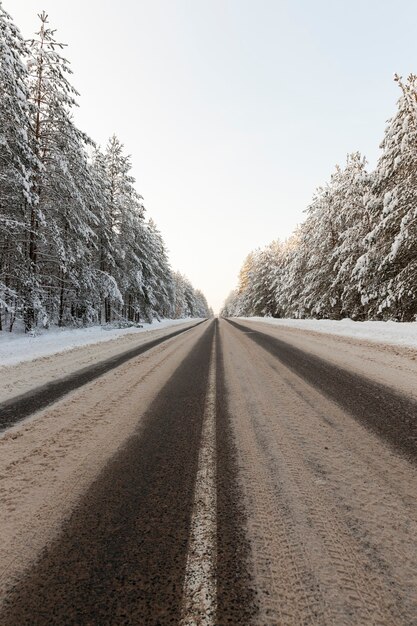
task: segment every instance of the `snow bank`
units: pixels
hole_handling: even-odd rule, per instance
[[[157,330],[171,326],[200,320],[192,318],[156,321],[151,324],[142,322],[143,328],[130,327],[122,329],[109,329],[105,327],[97,326],[75,329],[52,328],[48,330],[41,330],[34,336],[4,331],[0,332],[0,365],[14,365],[18,363],[53,354],[70,350],[76,347],[114,340],[124,335],[141,333],[152,330]]]
[[[360,322],[349,319],[338,320],[290,319],[279,319],[263,317],[249,317],[239,319],[250,321],[262,322],[268,324],[293,328],[355,338],[379,343],[395,345],[417,349],[417,322],[370,321]]]

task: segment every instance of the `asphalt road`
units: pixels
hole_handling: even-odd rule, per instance
[[[177,360],[172,349],[172,372],[144,412],[135,429],[84,492],[61,529],[9,591],[0,613],[1,626],[45,625],[192,624],[362,625],[417,625],[417,515],[416,482],[417,402],[395,389],[294,346],[273,332],[250,323],[209,321],[181,338],[185,356]],[[210,424],[215,435],[211,445]]]
[[[137,347],[125,351],[117,355],[81,369],[60,379],[51,381],[35,390],[20,395],[0,404],[0,432],[22,420],[37,411],[46,407],[66,394],[95,379],[113,369],[170,339],[186,332],[188,328],[176,330],[157,338]],[[196,326],[203,322],[197,322]]]
[[[407,455],[411,462],[417,463],[417,409],[415,401],[360,375],[347,371],[316,356],[305,352],[269,334],[235,322],[232,319],[229,323],[248,335],[250,339],[274,356],[279,361],[330,399],[334,401],[365,426],[373,430],[401,452]]]

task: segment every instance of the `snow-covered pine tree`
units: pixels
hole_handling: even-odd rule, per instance
[[[209,309],[205,298],[201,291],[195,289],[187,277],[178,272],[173,272],[174,298],[174,317],[178,319],[180,318],[193,317],[209,317]]]
[[[93,252],[93,262],[94,290],[92,294],[94,316],[101,324],[104,319],[105,305],[106,301],[114,300],[120,302],[122,297],[114,277],[116,270],[116,255],[115,250],[118,246],[112,226],[112,217],[110,211],[110,184],[106,164],[106,158],[99,148],[94,149],[90,163],[90,172],[93,194],[91,201],[91,209],[95,216],[95,223],[93,227],[95,234],[96,246]]]
[[[28,54],[28,49],[18,29],[0,2],[0,197],[0,330],[4,329],[7,315],[8,329],[12,330],[14,321],[17,313],[32,307],[31,300],[34,291],[31,268],[27,261],[27,244],[31,235],[30,216],[37,208],[37,196],[33,185],[34,175],[39,166],[30,142],[30,106],[27,88],[27,71],[24,62]]]
[[[225,317],[233,317],[237,315],[236,311],[238,295],[236,290],[232,290],[229,294],[225,301],[223,306],[220,312],[220,316]]]
[[[168,316],[181,317],[193,316],[197,307],[193,287],[186,278],[178,273],[174,279],[169,263],[163,240],[153,221],[144,219],[145,211],[141,197],[134,188],[134,178],[130,175],[131,168],[130,157],[124,154],[123,146],[115,135],[109,139],[104,155],[99,150],[95,151],[91,165],[94,182],[97,192],[94,211],[97,219],[96,232],[98,243],[95,265],[99,286],[98,290],[104,305],[104,318],[107,323],[115,316],[121,316],[133,321],[145,320],[150,322],[154,317],[159,318]]]
[[[173,314],[173,300],[174,288],[172,272],[169,262],[164,242],[160,233],[158,230],[154,221],[150,219],[146,226],[148,247],[143,251],[149,265],[149,276],[147,282],[152,290],[155,300],[154,314],[160,317],[168,317]]]
[[[249,253],[245,259],[239,273],[238,282],[238,286],[236,292],[236,296],[234,304],[234,316],[247,316],[251,314],[252,306],[252,302],[251,298],[253,281],[255,277],[255,271],[257,256],[260,251],[256,250]]]
[[[109,235],[110,239],[109,243],[111,250],[105,256],[111,255],[114,265],[112,275],[115,282],[113,291],[105,295],[104,304],[105,322],[111,321],[113,314],[120,315],[124,306],[123,291],[129,300],[128,307],[129,312],[139,311],[138,305],[135,301],[135,293],[138,295],[142,288],[142,282],[140,275],[142,269],[140,248],[144,223],[144,209],[142,198],[137,192],[134,186],[135,180],[130,173],[131,169],[130,157],[124,154],[123,145],[114,134],[109,140],[104,155],[105,170],[107,177],[107,193],[106,218],[110,226]],[[103,271],[109,275],[110,268],[103,266]]]
[[[123,254],[122,262],[118,266],[118,283],[123,296],[123,306],[122,313],[124,317],[131,321],[138,321],[142,318],[150,322],[153,318],[154,301],[152,293],[148,307],[144,306],[145,293],[144,278],[146,271],[145,267],[147,259],[144,258],[143,242],[146,228],[142,215],[126,204],[121,217],[120,230],[117,234],[118,246]]]
[[[195,317],[205,318],[212,317],[213,313],[209,307],[205,296],[201,290],[195,289],[194,293],[195,297],[195,308],[194,313]]]
[[[39,199],[39,205],[32,210],[29,255],[31,266],[37,282],[38,298],[28,315],[29,323],[34,323],[39,315],[56,320],[61,325],[67,321],[88,320],[88,315],[85,299],[91,288],[93,277],[89,272],[91,265],[91,251],[95,244],[93,226],[96,220],[90,208],[92,183],[87,162],[86,147],[93,142],[84,134],[78,130],[73,121],[71,111],[76,104],[75,98],[78,94],[66,77],[72,73],[68,61],[59,54],[65,45],[55,40],[55,31],[49,28],[47,14],[40,13],[41,26],[36,38],[29,42],[31,55],[28,62],[29,76],[29,88],[33,111],[32,136],[37,157],[43,166],[36,177],[36,189]]]
[[[186,317],[196,317],[196,303],[195,298],[194,289],[191,283],[187,277],[183,277],[185,306]]]
[[[251,315],[273,316],[277,315],[276,299],[274,289],[275,280],[279,274],[282,248],[281,244],[278,240],[274,240],[259,252],[255,258],[255,262],[252,273],[250,300],[251,304]]]
[[[174,272],[173,276],[174,288],[174,318],[179,319],[190,316],[190,312],[188,308],[185,296],[185,291],[186,287],[185,278],[180,272]]]
[[[366,238],[368,249],[358,262],[356,272],[363,301],[368,307],[368,316],[375,318],[395,319],[406,321],[415,320],[417,313],[417,131],[417,77],[411,74],[404,84],[397,75],[396,79],[402,90],[402,94],[398,101],[398,110],[387,126],[381,146],[383,151],[374,174],[372,188],[366,205],[372,220],[371,228]]]
[[[332,179],[334,212],[333,216],[338,232],[338,239],[331,256],[332,269],[334,277],[329,289],[329,295],[336,301],[340,301],[341,313],[343,317],[349,317],[355,319],[364,319],[366,314],[362,301],[356,278],[353,272],[359,259],[365,251],[365,237],[370,227],[370,217],[366,205],[366,200],[370,184],[370,177],[366,170],[366,160],[357,152],[348,155],[345,168],[338,170]]]
[[[307,256],[301,247],[301,229],[298,227],[291,237],[282,244],[279,269],[275,274],[273,285],[273,289],[275,300],[275,309],[277,317],[292,317],[301,318],[306,314],[301,304],[299,295],[302,291],[304,278],[304,270],[307,260]]]
[[[348,156],[345,168],[337,167],[328,184],[318,190],[314,199],[308,210],[308,217],[284,245],[276,241],[265,247],[250,254],[241,269],[237,294],[228,300],[227,310],[240,315],[264,315],[302,317],[327,317],[338,318],[342,315],[353,314],[357,317],[363,314],[359,294],[352,276],[352,271],[363,251],[363,240],[369,226],[369,218],[363,201],[370,183],[365,168],[365,160],[357,153]]]
[[[348,155],[346,168],[337,167],[329,182],[325,186],[318,189],[312,203],[308,209],[308,215],[300,230],[300,245],[296,254],[306,259],[303,265],[303,289],[298,296],[308,316],[338,319],[344,315],[349,315],[354,311],[356,315],[360,315],[360,301],[358,293],[352,283],[352,271],[362,251],[361,247],[364,233],[369,224],[367,211],[364,205],[364,197],[367,190],[367,177],[364,169],[365,163],[359,153]],[[350,309],[347,308],[348,300]]]
[[[302,288],[298,296],[300,306],[305,312],[308,317],[340,317],[340,299],[333,301],[330,296],[330,286],[334,278],[333,266],[331,258],[333,251],[337,244],[339,233],[334,218],[333,190],[331,182],[317,189],[312,202],[307,210],[307,218],[300,228],[300,245],[296,255],[303,260],[303,275],[299,277],[302,284]]]

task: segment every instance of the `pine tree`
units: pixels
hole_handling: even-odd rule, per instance
[[[174,293],[174,317],[178,319],[189,317],[209,317],[209,308],[206,300],[201,291],[194,289],[188,278],[178,272],[173,273]]]
[[[90,166],[90,173],[92,181],[93,196],[91,202],[91,209],[95,216],[95,222],[93,227],[97,244],[93,256],[94,293],[92,298],[94,313],[101,324],[104,318],[103,313],[106,309],[109,314],[107,303],[113,300],[121,303],[122,297],[114,277],[116,270],[116,250],[117,242],[112,227],[112,218],[110,210],[110,182],[106,166],[106,157],[97,147],[93,153]]]
[[[5,317],[9,313],[9,330],[12,330],[15,317],[28,303],[28,296],[32,291],[30,267],[26,261],[26,248],[28,239],[31,235],[30,216],[36,209],[38,199],[34,187],[34,175],[39,166],[30,142],[30,118],[31,112],[27,87],[27,72],[24,61],[28,54],[27,47],[8,13],[4,10],[0,1],[0,205],[0,330],[4,327]]]
[[[398,102],[398,110],[387,126],[384,139],[381,145],[383,152],[374,175],[374,180],[368,200],[367,207],[372,219],[372,226],[367,236],[368,249],[360,260],[357,270],[363,300],[368,306],[369,315],[386,319],[413,320],[417,314],[417,181],[417,76],[410,75],[405,84],[396,76],[403,93]]]
[[[173,312],[173,306],[172,306],[174,287],[172,273],[163,239],[152,218],[147,224],[147,228],[149,247],[144,252],[147,259],[149,259],[150,269],[150,275],[152,278],[152,290],[155,297],[155,305],[154,314],[158,317],[169,317]]]
[[[134,178],[130,175],[131,167],[130,157],[124,154],[123,145],[114,134],[108,142],[104,156],[105,168],[108,182],[107,189],[107,202],[106,211],[110,229],[109,233],[112,258],[114,265],[113,271],[114,287],[118,289],[107,294],[104,301],[105,311],[105,321],[110,323],[112,315],[112,309],[119,314],[124,302],[122,292],[134,289],[133,284],[136,280],[138,289],[142,289],[142,281],[137,282],[138,276],[131,276],[137,265],[137,271],[142,272],[139,253],[136,247],[140,246],[141,232],[143,228],[144,208],[141,197],[134,188]],[[130,303],[129,310],[135,307],[134,303]],[[103,271],[108,272],[107,266]]]
[[[303,238],[302,227],[298,227],[290,238],[286,241],[282,247],[280,265],[280,271],[276,273],[274,284],[274,288],[276,304],[276,313],[281,317],[287,317],[304,318],[307,314],[301,296],[304,285],[305,270],[308,258],[308,252],[307,248],[303,247]]]
[[[67,321],[88,320],[85,298],[93,278],[86,276],[91,263],[91,250],[94,245],[94,217],[89,205],[92,189],[92,183],[87,162],[86,147],[93,142],[76,127],[72,119],[71,110],[76,104],[75,98],[78,94],[67,78],[72,72],[67,61],[59,53],[65,46],[55,40],[55,31],[48,28],[48,16],[43,13],[39,15],[41,26],[36,38],[30,41],[29,86],[33,112],[32,133],[36,154],[42,166],[36,178],[36,189],[39,199],[38,205],[31,210],[31,229],[28,253],[37,293],[32,296],[32,305],[27,312],[27,326],[32,325],[40,314],[46,318],[57,318],[59,325]]]
[[[253,277],[250,297],[252,314],[258,316],[277,316],[277,310],[275,294],[275,281],[281,270],[280,264],[282,248],[281,244],[278,240],[274,240],[258,253],[253,271]]]
[[[345,315],[360,313],[360,299],[358,291],[352,285],[352,271],[363,250],[362,241],[369,223],[368,215],[364,203],[368,180],[365,170],[365,162],[358,153],[348,155],[345,169],[337,166],[329,182],[325,186],[318,189],[313,202],[308,209],[307,219],[301,227],[300,247],[298,253],[304,260],[303,266],[303,290],[297,295],[308,316],[338,319]]]
[[[358,152],[348,155],[345,168],[339,170],[334,182],[334,199],[337,209],[334,216],[339,232],[338,242],[333,250],[331,259],[334,278],[329,290],[330,297],[340,302],[341,313],[343,317],[350,317],[356,319],[365,319],[366,311],[361,299],[361,295],[355,273],[355,269],[359,260],[366,250],[365,237],[370,228],[371,220],[366,204],[371,179],[366,170],[366,161]]]

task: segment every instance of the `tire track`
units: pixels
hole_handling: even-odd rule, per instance
[[[84,368],[68,376],[42,386],[0,404],[0,433],[32,414],[46,407],[68,393],[93,380],[133,358],[142,354],[168,340],[190,330],[189,326],[185,329],[180,329],[153,340],[93,365]],[[205,321],[204,320],[190,328],[194,328]]]
[[[416,576],[408,573],[417,556],[410,542],[408,559],[401,555],[413,536],[415,509],[411,516],[407,497],[405,503],[386,485],[380,486],[382,474],[373,475],[372,440],[381,445],[373,434],[364,432],[361,439],[361,427],[312,389],[268,354],[254,348],[249,336],[224,325],[223,330],[224,350],[228,357],[225,369],[230,396],[230,407],[239,454],[240,473],[248,515],[248,524],[260,605],[258,624],[285,625],[312,624],[369,625],[415,624],[416,594]],[[376,466],[389,460],[403,480],[415,478],[414,468],[382,446]],[[380,502],[374,511],[368,509],[369,518],[354,529],[340,499],[340,493],[351,496],[348,501],[350,517],[369,505],[372,497]],[[385,526],[378,535],[378,519]],[[362,458],[367,447],[369,452],[366,460]],[[392,506],[397,505],[397,519]]]
[[[238,453],[232,426],[232,420],[228,407],[228,393],[225,383],[225,370],[223,349],[219,331],[216,340],[216,379],[217,393],[216,416],[217,459],[217,624],[222,625],[230,624],[247,626],[255,620],[258,613],[258,600],[255,585],[250,543],[247,534],[247,511],[239,478]]]
[[[214,329],[211,323],[146,412],[142,427],[123,446],[84,495],[56,541],[46,548],[39,561],[10,593],[0,617],[1,626],[40,626],[54,624],[78,625],[83,624],[177,624],[181,616],[182,589],[186,563],[194,489]]]
[[[343,369],[318,357],[303,351],[271,335],[255,330],[250,330],[235,321],[227,320],[230,325],[242,332],[252,341],[270,353],[291,370],[351,414],[354,418],[386,440],[393,448],[404,455],[413,463],[417,465],[417,402],[385,386]]]

